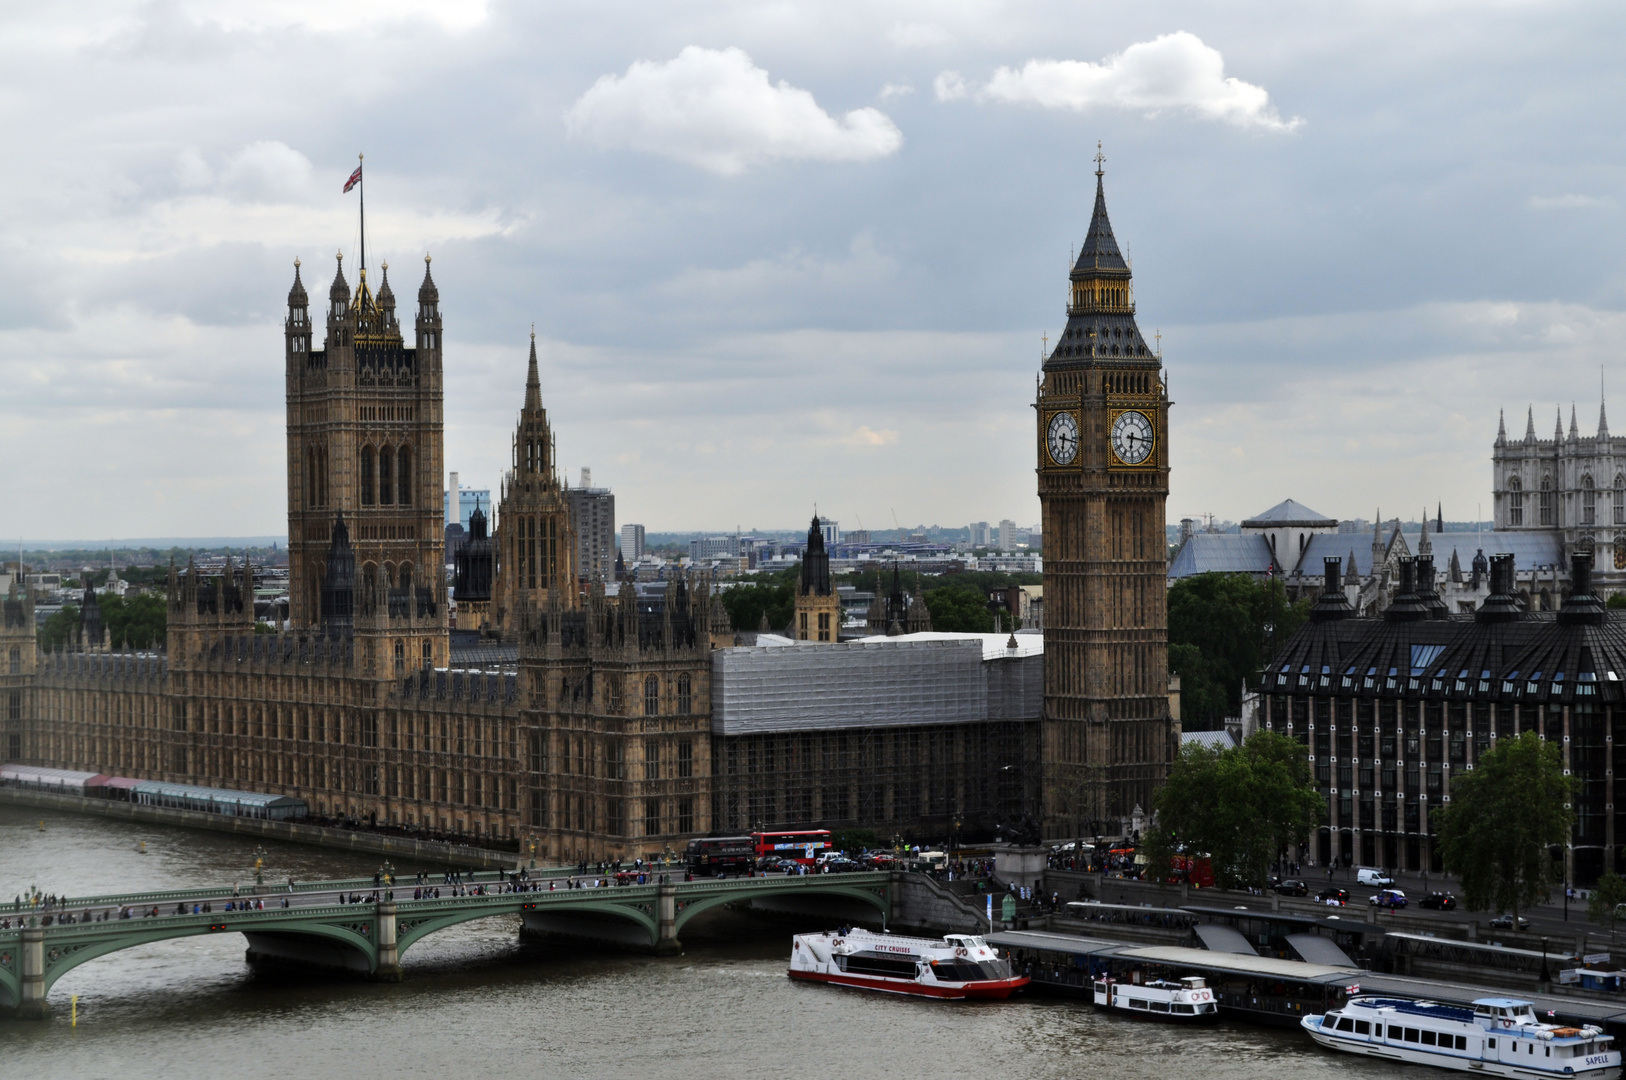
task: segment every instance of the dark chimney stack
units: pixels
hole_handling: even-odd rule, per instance
[[[1384,614],[1385,619],[1391,621],[1415,621],[1429,618],[1429,610],[1417,593],[1416,558],[1404,557],[1399,560],[1400,574],[1399,586]]]
[[[1324,589],[1311,609],[1310,618],[1312,622],[1332,621],[1353,617],[1354,611],[1341,585],[1341,573],[1342,559],[1338,557],[1324,558]]]
[[[1592,576],[1594,555],[1592,551],[1584,550],[1570,553],[1570,566],[1572,589],[1557,616],[1559,622],[1565,624],[1588,623],[1601,623],[1607,620],[1606,605],[1593,589]]]
[[[1515,576],[1514,556],[1510,554],[1497,554],[1490,558],[1490,594],[1475,614],[1476,622],[1500,622],[1517,620],[1523,615],[1517,598],[1514,594]]]

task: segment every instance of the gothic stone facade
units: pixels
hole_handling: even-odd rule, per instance
[[[598,580],[578,588],[570,517],[555,470],[552,435],[542,405],[534,350],[497,528],[491,597],[494,628],[518,648],[517,664],[459,667],[450,647],[439,513],[432,493],[441,465],[442,380],[439,294],[426,266],[411,349],[404,345],[387,279],[373,298],[363,275],[355,296],[336,271],[322,349],[315,347],[307,297],[296,268],[286,324],[291,626],[269,635],[253,622],[253,568],[239,564],[211,577],[192,567],[171,571],[166,648],[144,653],[112,649],[104,637],[41,657],[35,644],[32,604],[21,592],[7,600],[0,624],[0,758],[168,781],[273,792],[306,799],[314,815],[535,848],[540,858],[571,860],[657,855],[699,833],[754,824],[858,824],[903,830],[946,827],[969,810],[1003,808],[1020,817],[1027,787],[1000,766],[1033,760],[1022,723],[979,729],[824,733],[790,746],[714,737],[711,714],[712,649],[734,644],[722,606],[705,581],[673,581],[662,596],[641,598],[630,585],[611,598]],[[923,602],[896,591],[885,629],[928,629]],[[786,791],[766,765],[770,759],[797,769],[796,789]]]

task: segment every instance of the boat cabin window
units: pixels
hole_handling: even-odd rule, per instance
[[[1195,1013],[1195,1008],[1192,1004],[1176,1003],[1172,1005],[1172,1011],[1177,1014],[1191,1015]]]
[[[1108,984],[1104,982],[1096,982],[1094,985],[1094,992],[1100,994],[1106,994],[1108,991]]]
[[[1185,977],[1181,979],[1181,984],[1188,990],[1202,989],[1206,988],[1206,982],[1204,978],[1200,977]]]
[[[1149,1010],[1168,1013],[1170,1010],[1170,1003],[1163,1001],[1151,1001]]]
[[[1421,1041],[1422,1045],[1436,1045],[1436,1033],[1426,1029],[1421,1032]]]
[[[1148,1005],[1146,1001],[1142,999],[1130,999],[1128,1004],[1131,1009],[1147,1009]]]
[[[1354,1021],[1349,1018],[1341,1018],[1338,1022],[1336,1030],[1343,1032],[1354,1032]]]
[[[1419,1041],[1419,1030],[1407,1027],[1403,1029],[1403,1041],[1415,1043]]]
[[[1366,1021],[1355,1021],[1355,1033],[1363,1035],[1370,1034],[1370,1024]]]
[[[1488,1048],[1492,1050],[1497,1049],[1497,1043],[1495,1038],[1490,1038],[1487,1042]]]

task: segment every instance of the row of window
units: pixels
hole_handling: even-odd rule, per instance
[[[1507,522],[1509,526],[1521,526],[1525,524],[1525,496],[1520,477],[1514,476],[1508,479],[1507,508]],[[1580,482],[1581,498],[1580,525],[1597,525],[1597,489],[1592,477],[1584,473]],[[1538,524],[1544,526],[1556,526],[1556,507],[1551,477],[1542,476],[1538,495]],[[1626,526],[1626,473],[1620,473],[1614,479],[1613,524]]]

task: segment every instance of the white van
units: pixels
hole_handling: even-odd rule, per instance
[[[1357,882],[1362,885],[1378,887],[1385,887],[1394,885],[1394,879],[1381,869],[1362,867],[1357,869]]]

